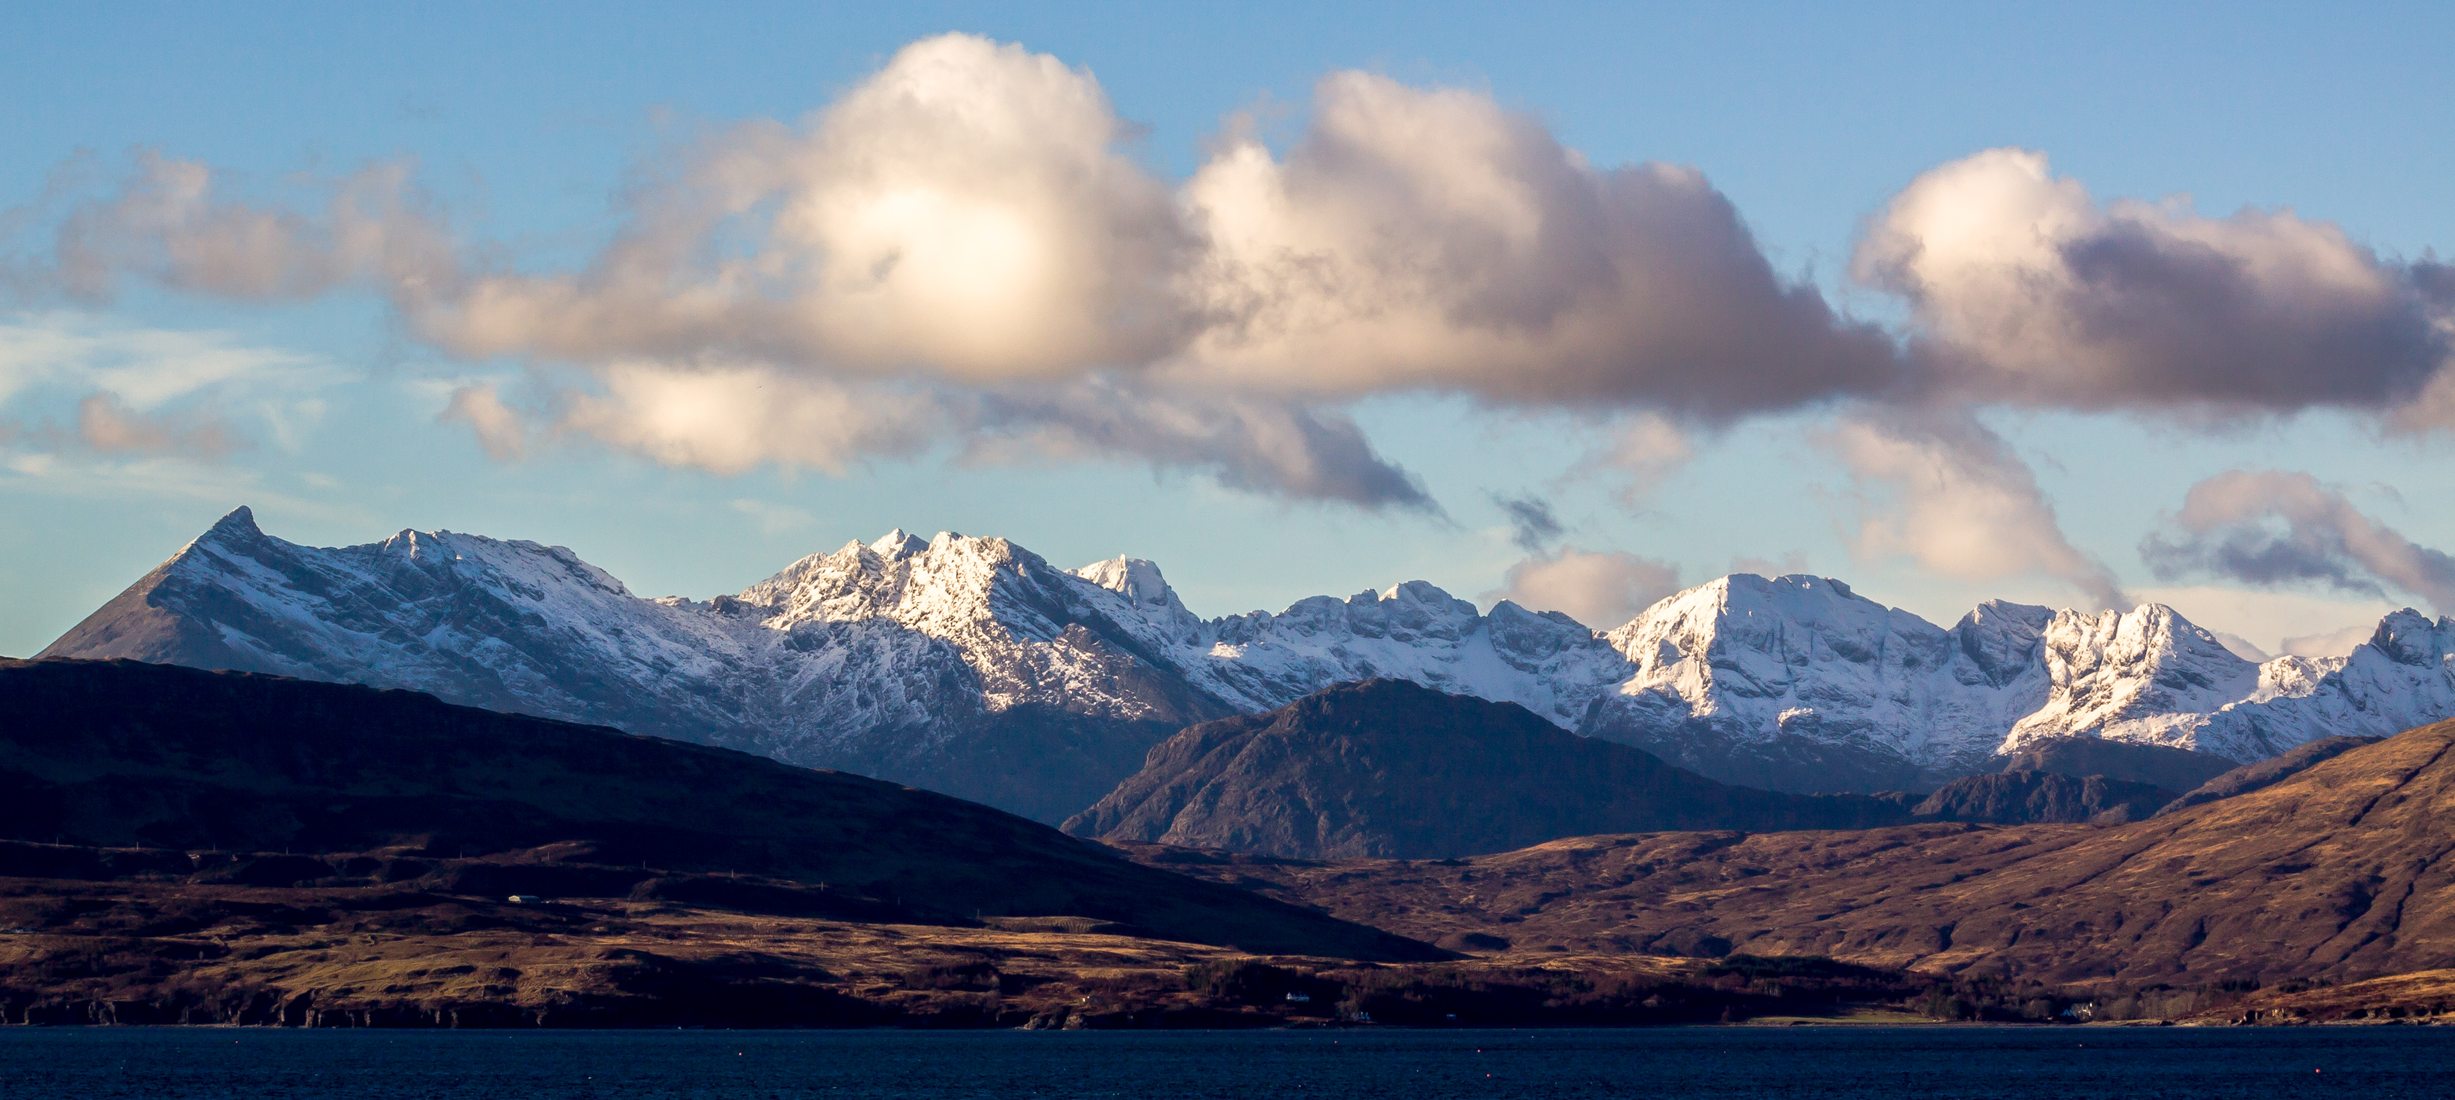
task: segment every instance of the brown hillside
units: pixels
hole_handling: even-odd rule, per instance
[[[2348,980],[2455,965],[2455,759],[2455,723],[2441,723],[2350,751],[2263,789],[2120,827],[1926,825],[1855,832],[1654,834],[1582,838],[1463,861],[1318,864],[1154,852],[1144,858],[1273,889],[1345,917],[1424,939],[1480,935],[1518,950],[1625,951],[1660,950],[1825,955],[1862,963],[2062,981]]]

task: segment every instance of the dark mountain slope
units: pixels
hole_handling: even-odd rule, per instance
[[[1685,943],[1756,954],[1821,954],[1855,962],[2062,981],[2348,980],[2442,967],[2455,957],[2455,723],[2440,723],[2349,751],[2259,790],[2119,827],[1926,825],[1845,833],[1696,833],[1584,838],[1452,863],[1313,863],[1154,854],[1172,867],[1277,884],[1281,894],[1419,938],[1492,934],[1521,949],[1634,950]]]
[[[885,919],[969,922],[983,917],[1071,915],[1130,925],[1162,938],[1259,950],[1364,957],[1422,956],[1429,949],[1292,907],[1130,864],[1099,847],[987,807],[846,774],[801,769],[730,751],[449,705],[423,694],[123,662],[0,661],[0,838],[85,845],[311,854],[389,851],[446,859],[500,852],[602,868],[754,876],[788,884],[827,884],[834,898],[862,899]]]
[[[2009,757],[2003,772],[2035,771],[2081,778],[2096,776],[2180,792],[2189,790],[2239,765],[2235,760],[2215,754],[2164,746],[2111,741],[2095,737],[2079,737],[2049,740]]]
[[[2158,812],[2175,812],[2195,806],[2261,789],[2300,773],[2310,767],[2355,749],[2378,743],[2382,739],[2366,737],[2334,737],[2306,743],[2280,756],[2227,771],[2178,797]]]
[[[1967,776],[1944,785],[1913,808],[1913,814],[1922,819],[1993,824],[2120,823],[2149,817],[2176,796],[2171,789],[2097,775],[2077,776],[2041,770],[2020,770]]]
[[[1568,734],[1519,706],[1445,694],[1405,681],[1375,680],[1327,689],[1275,711],[1195,725],[1153,749],[1141,771],[1065,826],[1079,835],[1305,858],[1438,858],[1505,850],[1560,837],[1635,830],[1711,828],[1781,829],[1857,827],[1906,821],[1900,807],[1868,798],[1789,795],[1731,787],[1666,764],[1642,749]]]

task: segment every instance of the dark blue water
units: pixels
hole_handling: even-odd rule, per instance
[[[566,1097],[1379,1097],[1425,1100],[1452,1097],[1844,1098],[1965,1097],[1974,1100],[2247,1097],[2437,1098],[2455,1093],[2455,1030],[2408,1028],[2310,1029],[1700,1029],[1597,1031],[1037,1033],[785,1032],[418,1032],[200,1029],[11,1029],[0,1032],[0,1096],[18,1097]]]

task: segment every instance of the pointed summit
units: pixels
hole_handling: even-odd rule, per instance
[[[868,549],[883,558],[896,559],[920,552],[928,548],[930,544],[898,527],[868,545]]]
[[[241,505],[220,518],[198,538],[197,542],[214,541],[239,541],[259,539],[264,536],[254,518],[251,508]]]

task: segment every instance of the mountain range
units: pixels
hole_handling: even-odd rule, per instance
[[[2089,613],[1991,601],[1944,629],[1821,577],[1731,575],[1672,596],[1607,631],[1503,601],[1485,612],[1425,582],[1207,620],[1187,609],[1153,563],[1122,557],[1067,571],[1002,538],[900,533],[807,557],[734,595],[645,599],[565,548],[458,533],[404,531],[379,543],[319,550],[267,536],[241,507],[44,649],[42,657],[119,658],[424,690],[458,704],[618,727],[895,779],[1057,822],[1091,805],[1140,768],[1152,747],[1189,724],[1269,710],[1338,683],[1381,677],[1521,706],[1562,729],[1637,746],[1721,782],[1796,792],[1926,789],[1962,775],[2001,770],[2002,756],[2076,737],[2185,748],[2248,763],[2324,736],[2379,736],[2455,714],[2455,622],[2400,610],[2344,656],[2247,661],[2169,607]]]

